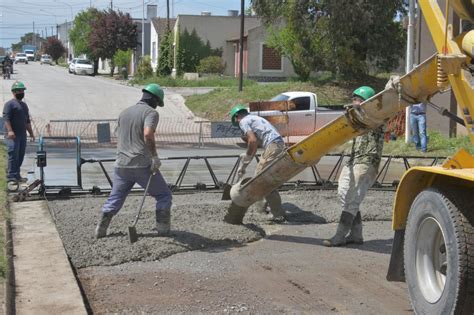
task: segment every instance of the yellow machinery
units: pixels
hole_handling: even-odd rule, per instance
[[[474,307],[474,157],[462,149],[440,167],[414,167],[407,171],[402,178],[395,197],[393,216],[393,227],[395,234],[390,265],[387,277],[388,281],[406,281],[414,310],[419,314],[473,314]],[[371,129],[378,127],[407,106],[430,99],[433,95],[452,87],[472,142],[474,143],[474,91],[470,84],[474,81],[467,67],[474,55],[474,30],[453,38],[448,24],[436,0],[418,0],[419,4],[427,22],[438,52],[404,76],[388,83],[386,89],[363,103],[361,108],[351,108],[345,114],[291,147],[257,176],[243,181],[233,186],[231,190],[232,203],[228,210],[227,217],[238,222],[244,215],[248,207],[306,168],[318,162],[321,157],[334,148]],[[447,0],[445,12],[452,7],[459,17],[474,23],[474,0]]]

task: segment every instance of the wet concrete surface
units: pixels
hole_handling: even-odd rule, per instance
[[[154,198],[147,197],[137,228],[139,241],[130,245],[126,229],[133,222],[142,197],[135,194],[127,199],[123,208],[114,218],[109,229],[109,236],[95,241],[93,235],[94,229],[99,219],[101,206],[105,202],[105,197],[89,197],[50,201],[49,205],[54,215],[59,232],[72,263],[79,268],[102,265],[115,265],[133,261],[152,261],[162,259],[179,252],[220,247],[234,247],[260,239],[267,234],[261,226],[269,224],[268,216],[259,212],[257,206],[251,206],[244,219],[244,225],[231,225],[222,221],[230,201],[221,201],[221,193],[193,193],[195,194],[174,195],[172,213],[172,237],[157,237],[152,229],[155,227]],[[294,191],[282,193],[283,206],[288,216],[288,225],[317,224],[337,221],[340,215],[340,209],[335,191]],[[390,220],[393,192],[370,191],[364,203],[363,216],[365,220]]]

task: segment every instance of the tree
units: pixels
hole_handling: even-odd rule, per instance
[[[74,46],[74,50],[77,55],[85,54],[90,60],[94,62],[94,70],[97,74],[98,64],[98,57],[94,55],[91,45],[91,40],[92,26],[99,16],[100,12],[95,8],[90,8],[77,14],[74,20],[73,26],[69,32],[69,38]]]
[[[195,28],[190,34],[186,28],[180,35],[179,40],[177,60],[178,73],[187,72],[196,72],[196,68],[199,64],[199,61],[204,58],[212,55],[216,55],[220,56],[222,53],[222,49],[212,49],[209,40],[205,44],[202,40],[197,34]]]
[[[110,9],[107,11],[101,11],[98,16],[92,23],[92,30],[90,36],[90,44],[92,49],[92,53],[99,58],[111,60],[111,76],[113,76],[115,65],[113,57],[117,50],[126,50],[137,47],[137,25],[133,23],[132,19],[128,13],[125,14],[120,11],[115,11]]]
[[[66,52],[66,48],[63,45],[61,41],[55,38],[51,37],[47,41],[45,49],[46,53],[50,55],[53,60],[58,64],[58,59],[63,56]]]
[[[367,74],[370,64],[381,70],[388,71],[397,66],[399,58],[404,54],[404,34],[402,26],[396,18],[404,10],[406,0],[382,0],[378,1],[356,0],[297,0],[293,1],[279,0],[252,0],[252,5],[255,10],[269,27],[271,35],[270,43],[291,61],[297,73],[303,78],[309,76],[309,71],[326,70],[345,77],[352,77]],[[280,18],[283,22],[280,27],[274,28],[274,22]]]
[[[167,30],[160,42],[159,57],[158,64],[156,72],[157,76],[167,76],[172,73],[173,65],[173,38],[171,30]]]
[[[35,45],[35,44],[39,44],[40,39],[41,41],[41,36],[32,32],[29,32],[20,38],[20,42],[13,44],[12,45],[12,50],[15,51],[22,51],[22,46],[26,44]]]

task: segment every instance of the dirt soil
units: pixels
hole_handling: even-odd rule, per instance
[[[220,200],[221,195],[216,193],[199,193],[174,196],[172,225],[173,237],[156,237],[152,229],[154,224],[153,199],[147,198],[137,230],[141,234],[137,243],[130,244],[126,232],[136,213],[140,200],[138,195],[130,196],[119,214],[114,219],[109,230],[110,236],[100,240],[94,240],[93,233],[104,198],[93,197],[51,201],[50,206],[54,214],[59,232],[72,262],[75,266],[92,312],[98,314],[215,313],[291,313],[398,314],[411,311],[404,284],[386,282],[385,277],[389,260],[393,234],[390,224],[393,192],[370,191],[362,207],[363,211],[365,245],[340,248],[328,248],[321,246],[322,240],[333,235],[336,225],[324,223],[337,222],[340,212],[335,191],[296,191],[281,193],[289,221],[285,224],[270,224],[267,216],[258,212],[256,207],[250,208],[242,226],[234,226],[221,222],[229,202]]]

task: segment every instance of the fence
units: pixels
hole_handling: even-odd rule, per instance
[[[115,145],[117,140],[115,132],[117,125],[117,119],[82,119],[60,120],[51,120],[47,121],[36,118],[32,118],[32,122],[33,128],[36,134],[48,137],[75,137],[80,136],[83,147],[99,147]],[[173,145],[196,146],[203,147],[207,145],[234,145],[239,142],[242,142],[239,137],[227,137],[217,136],[212,134],[212,122],[203,120],[163,118],[160,117],[156,132],[156,139],[159,145]],[[107,141],[101,138],[101,132],[103,133],[107,123],[109,127]],[[59,140],[55,143],[69,147],[70,143]]]

